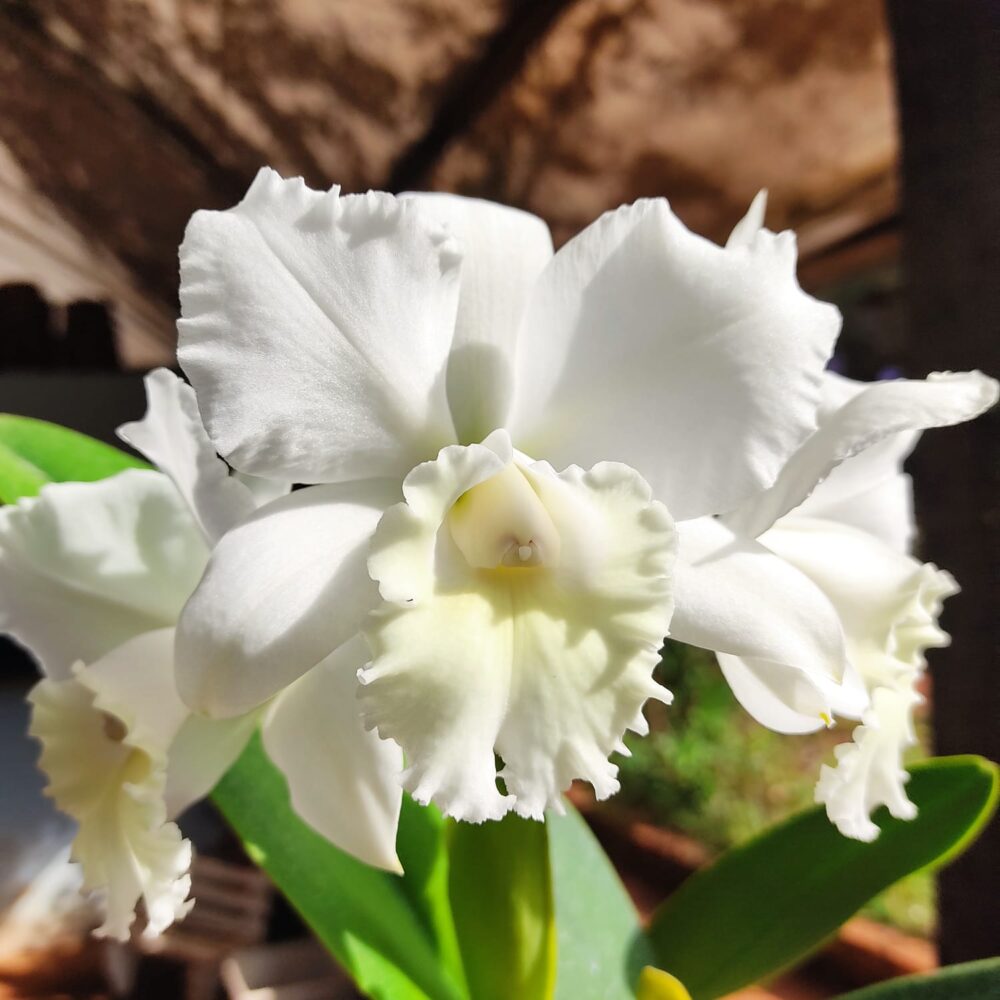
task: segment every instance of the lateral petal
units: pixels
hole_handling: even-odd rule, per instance
[[[869,690],[880,685],[895,687],[898,676],[923,667],[926,648],[948,644],[948,637],[936,624],[943,600],[959,589],[950,575],[896,551],[864,531],[832,522],[795,516],[786,518],[760,538],[762,543],[809,578],[823,592],[836,609],[845,634],[849,656]]]
[[[195,389],[211,440],[235,469],[262,477],[301,483],[335,482],[389,476],[401,479],[414,464],[455,438],[446,398],[444,371],[452,341],[459,290],[459,249],[425,218],[417,204],[382,193],[340,197],[338,189],[325,193],[310,191],[301,179],[287,180],[264,168],[239,204],[226,212],[197,212],[190,221],[180,252],[182,318],[179,324],[179,360]]]
[[[748,242],[723,249],[690,233],[662,200],[646,200],[606,214],[559,250],[540,278],[526,311],[518,339],[515,399],[510,427],[517,446],[562,466],[574,462],[587,465],[613,457],[639,470],[677,520],[726,512],[774,482],[788,457],[814,431],[822,372],[841,324],[838,310],[804,295],[795,279],[795,237],[761,230]]]
[[[906,794],[905,785],[910,778],[903,765],[904,750],[916,742],[912,721],[912,710],[922,699],[912,686],[902,685],[897,688],[880,687],[874,693],[871,706],[863,718],[863,724],[855,728],[852,740],[835,747],[836,767],[823,765],[815,794],[815,801],[825,804],[829,818],[844,836],[867,842],[875,840],[880,831],[870,817],[877,807],[884,804],[894,817],[907,820],[915,818],[918,811]]]

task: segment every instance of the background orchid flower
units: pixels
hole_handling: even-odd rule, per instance
[[[199,419],[192,390],[171,373],[160,369],[146,378],[149,409],[143,421],[123,426],[120,433],[164,471],[130,471],[100,482],[51,484],[37,497],[0,510],[0,578],[4,593],[0,625],[36,655],[45,676],[29,695],[33,708],[31,731],[42,743],[40,765],[49,777],[48,793],[79,825],[72,856],[82,865],[85,886],[104,895],[106,918],[98,933],[127,939],[138,901],[145,903],[147,934],[157,934],[188,911],[190,848],[172,819],[210,790],[239,754],[261,719],[260,710],[220,722],[194,717],[177,695],[174,673],[174,625],[205,567],[211,543],[257,505],[250,487],[234,479],[210,447]],[[377,762],[389,759],[389,778],[398,764],[396,749],[362,732],[353,701],[336,697],[340,681],[327,666],[286,694],[292,703],[311,693],[334,701],[331,712],[353,736],[343,743],[368,747]],[[277,700],[264,713],[265,738],[289,779],[294,799],[312,799],[304,789],[323,744],[313,746],[310,767],[294,755],[298,738],[287,738],[287,711]],[[340,822],[352,832],[337,841],[348,849],[356,843],[364,860],[394,864],[395,813],[390,803],[384,823],[374,832],[366,821],[375,811],[371,806]],[[378,802],[378,781],[357,750],[350,750],[365,778],[365,801]],[[255,483],[258,496],[288,489],[272,484]]]
[[[840,325],[837,311],[804,295],[796,283],[794,237],[760,232],[725,249],[689,233],[662,200],[643,201],[606,214],[553,256],[547,228],[536,217],[492,204],[449,196],[319,193],[264,169],[238,207],[194,215],[181,248],[182,312],[179,353],[216,448],[240,472],[313,485],[271,505],[223,538],[180,622],[178,678],[187,703],[219,717],[244,712],[280,691],[364,628],[372,653],[358,658],[367,722],[401,745],[408,761],[403,784],[421,801],[433,800],[453,816],[481,821],[510,809],[539,817],[574,777],[589,779],[603,798],[618,787],[609,757],[627,728],[644,730],[641,707],[648,696],[668,698],[649,678],[670,619],[676,549],[674,522],[706,521],[772,485],[787,459],[814,431],[822,371]],[[845,656],[835,612],[816,587],[760,546],[748,545],[748,556],[768,577],[752,607],[727,603],[699,624],[715,646],[758,657],[783,653],[839,678]],[[772,634],[755,613],[788,593],[807,590],[819,610]]]
[[[933,374],[926,380],[898,380],[863,384],[829,373],[824,379],[824,399],[818,431],[791,459],[773,487],[725,518],[731,529],[752,536],[812,580],[834,604],[843,627],[852,668],[850,690],[830,691],[829,712],[864,722],[855,730],[854,742],[837,748],[837,768],[824,767],[816,796],[845,835],[869,841],[878,835],[869,813],[884,803],[897,818],[913,818],[914,808],[906,796],[902,753],[913,741],[912,710],[922,699],[915,688],[925,665],[924,650],[949,641],[937,623],[943,600],[959,590],[952,576],[930,564],[922,564],[910,554],[914,535],[911,482],[901,468],[923,429],[951,425],[977,416],[997,401],[998,383],[978,372]],[[720,654],[720,663],[745,706],[767,725],[775,723],[753,691],[757,664]]]
[[[5,599],[0,626],[34,653],[45,675],[28,696],[33,706],[31,733],[42,742],[40,765],[49,778],[48,794],[79,824],[72,855],[82,865],[85,888],[102,892],[106,919],[97,933],[126,940],[138,900],[144,901],[150,934],[157,934],[188,911],[190,847],[166,814],[167,752],[187,713],[175,692],[173,677],[173,624],[208,555],[206,545],[168,479],[155,471],[129,471],[95,484],[49,484],[39,496],[0,511],[0,575]]]

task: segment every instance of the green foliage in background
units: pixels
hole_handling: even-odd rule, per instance
[[[129,468],[148,468],[147,464],[118,449],[63,427],[40,420],[8,414],[0,414],[0,502],[12,503],[24,496],[35,496],[46,483],[54,481],[97,481]]]
[[[932,976],[910,976],[904,977],[844,995],[838,1000],[1000,1000],[1000,958],[993,958],[944,968]]]

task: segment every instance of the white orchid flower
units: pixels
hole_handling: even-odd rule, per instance
[[[177,695],[174,674],[174,630],[180,611],[204,571],[211,543],[256,509],[253,490],[232,478],[204,436],[192,390],[165,369],[146,377],[149,409],[144,421],[123,426],[120,433],[164,471],[130,471],[97,483],[51,484],[37,497],[0,510],[0,626],[34,653],[45,675],[29,695],[33,708],[31,731],[42,743],[40,765],[49,777],[48,794],[79,824],[72,853],[83,869],[85,887],[104,895],[106,918],[98,934],[126,939],[140,898],[147,914],[146,933],[156,935],[188,911],[190,848],[172,819],[209,791],[237,757],[260,720],[260,710],[218,723],[193,716]],[[399,751],[361,730],[350,688],[345,692],[344,675],[326,665],[306,677],[266,709],[264,738],[289,780],[294,800],[309,799],[317,761],[339,774],[349,812],[334,840],[372,862],[397,867],[393,845],[396,819],[392,798],[379,814],[379,778],[392,792]],[[295,752],[300,735],[287,737],[289,704],[297,727],[303,723],[298,705],[310,696],[332,703],[307,764]],[[357,765],[358,776],[345,777],[338,740]],[[288,488],[255,482],[258,497]],[[331,718],[341,724],[334,738],[326,734]]]
[[[959,589],[950,575],[909,555],[913,538],[912,485],[901,466],[923,430],[971,420],[997,402],[998,383],[979,372],[931,374],[926,380],[900,380],[863,384],[825,373],[818,429],[788,460],[774,484],[718,521],[688,526],[690,536],[681,541],[702,558],[684,565],[673,629],[674,636],[717,651],[719,662],[736,696],[758,721],[779,732],[804,733],[832,724],[833,716],[862,720],[851,742],[837,748],[837,767],[824,766],[816,793],[842,834],[867,841],[879,834],[870,813],[883,803],[898,818],[912,818],[916,812],[905,791],[904,750],[915,742],[911,711],[921,700],[917,688],[926,649],[949,642],[937,623],[943,600]],[[741,547],[759,545],[785,561],[787,572],[804,576],[835,609],[845,640],[850,665],[841,683],[835,685],[791,656],[779,662],[720,647],[699,633],[699,616],[710,613],[712,586],[728,586],[727,600],[750,600],[757,585],[752,567],[739,567]],[[804,604],[773,609],[791,619],[809,611]]]
[[[365,718],[406,753],[405,788],[459,818],[478,821],[514,810],[539,818],[574,777],[589,780],[602,798],[618,788],[609,759],[627,728],[642,732],[644,700],[670,697],[650,679],[670,619],[676,560],[675,522],[706,521],[771,486],[789,457],[814,431],[822,371],[839,328],[838,311],[805,295],[796,284],[794,237],[757,231],[758,201],[744,225],[756,234],[723,249],[689,233],[662,200],[645,200],[606,214],[554,255],[546,225],[527,213],[452,196],[318,193],[264,169],[238,207],[194,215],[181,248],[182,312],[179,353],[216,448],[240,472],[310,485],[273,504],[221,540],[178,628],[180,694],[196,709],[221,717],[243,712],[279,692],[364,629],[372,653],[358,656]],[[810,581],[757,543],[745,543],[740,556],[764,577],[750,601],[720,601],[699,625],[706,640],[742,655],[793,661],[836,681],[845,667],[843,639],[833,607]],[[813,609],[790,620],[771,608],[803,604]]]

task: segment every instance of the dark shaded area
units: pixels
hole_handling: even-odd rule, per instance
[[[47,302],[33,285],[26,284],[0,285],[0,371],[19,370],[72,369],[76,371],[117,371],[119,367],[113,321],[109,307],[104,303],[80,300],[63,307],[56,307]]]
[[[39,369],[56,366],[51,362],[69,348],[46,339],[51,310],[30,286],[8,286],[0,290],[0,410],[64,425],[129,451],[115,435],[115,428],[125,421],[139,418],[145,409],[145,396],[141,378],[135,375],[85,373],[88,366],[77,360],[72,373],[60,374],[20,371],[16,374],[2,369]],[[13,642],[0,637],[0,677],[25,681],[37,675],[37,669],[31,657]],[[18,316],[36,325],[19,327],[7,324],[10,316]],[[93,321],[95,316],[80,304],[83,319]],[[83,321],[82,327],[88,336],[101,336]],[[17,336],[23,330],[31,336]]]
[[[907,359],[912,372],[982,367],[995,373],[1000,366],[996,332],[1000,307],[1000,187],[996,184],[1000,155],[1000,6],[993,0],[968,0],[959,4],[942,4],[933,0],[889,0],[889,11],[895,43],[903,151],[903,252],[908,330]],[[931,659],[934,693],[936,751],[941,754],[976,752],[1000,761],[1000,679],[997,674],[1000,632],[1000,410],[940,435],[928,434],[914,461],[918,521],[923,527],[923,557],[949,568],[966,590],[947,603],[942,625],[953,635],[953,649],[935,651]],[[952,963],[995,955],[1000,931],[1000,826],[996,820],[971,850],[940,877],[940,941],[942,961]]]

